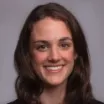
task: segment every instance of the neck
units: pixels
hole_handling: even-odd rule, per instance
[[[40,102],[41,100],[42,104],[63,104],[64,102],[64,100],[66,92],[66,84],[68,83],[64,82],[66,83],[63,83],[57,86],[53,86],[49,87],[50,86],[47,87],[46,85],[43,92],[40,97]]]

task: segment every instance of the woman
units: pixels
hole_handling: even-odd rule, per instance
[[[47,4],[38,6],[31,12],[26,21],[21,32],[15,52],[14,59],[16,68],[18,75],[18,77],[16,81],[16,90],[18,98],[17,100],[9,104],[102,104],[102,103],[95,100],[94,99],[92,92],[90,81],[90,69],[89,54],[87,45],[84,34],[78,22],[71,12],[67,10],[62,6],[56,3],[49,3]]]

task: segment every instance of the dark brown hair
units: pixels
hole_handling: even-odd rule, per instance
[[[80,104],[83,103],[90,101],[93,98],[92,93],[90,81],[90,69],[89,54],[87,45],[84,34],[78,22],[73,14],[61,5],[56,3],[49,3],[47,4],[41,5],[36,7],[30,14],[26,20],[26,21],[21,31],[17,46],[15,52],[14,56],[14,60],[17,72],[18,72],[18,77],[16,81],[16,89],[18,97],[18,98],[23,100],[26,102],[30,103],[35,102],[35,104],[37,104],[39,103],[38,98],[42,92],[44,88],[42,82],[33,70],[30,59],[29,50],[29,40],[31,33],[32,29],[32,25],[39,21],[40,20],[45,18],[46,17],[50,17],[53,19],[59,20],[63,21],[66,25],[71,31],[75,50],[78,56],[78,57],[75,62],[74,69],[71,75],[69,76],[68,81],[66,92],[65,100],[65,104],[75,104],[76,102]]]

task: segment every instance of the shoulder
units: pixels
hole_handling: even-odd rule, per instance
[[[18,99],[14,101],[7,104],[27,104],[22,101]],[[104,104],[103,102],[96,100],[91,100],[89,104]]]
[[[6,104],[26,104],[26,103],[18,99],[17,99],[13,101]]]
[[[20,104],[20,102],[17,98],[17,100],[7,103],[9,104]]]
[[[104,104],[103,102],[97,100],[93,100],[89,103],[92,104]]]

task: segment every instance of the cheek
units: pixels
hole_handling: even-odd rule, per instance
[[[32,55],[32,59],[36,64],[40,64],[44,62],[46,60],[47,56],[45,53],[37,52],[33,52]]]
[[[73,61],[75,58],[75,52],[72,50],[71,50],[64,52],[63,56],[64,55],[63,57],[67,60],[70,61]]]

